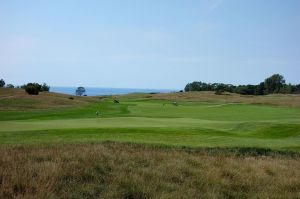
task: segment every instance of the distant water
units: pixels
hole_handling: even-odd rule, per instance
[[[164,93],[173,92],[177,90],[165,89],[144,89],[124,88],[101,88],[89,87],[85,87],[86,93],[84,93],[88,96],[110,95],[117,95],[133,93]],[[61,93],[66,94],[75,95],[75,90],[76,92],[77,87],[50,87],[50,91],[53,92]]]

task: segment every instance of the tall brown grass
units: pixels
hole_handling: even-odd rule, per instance
[[[300,158],[282,155],[264,156],[253,156],[247,155],[239,156],[235,153],[219,150],[215,152],[192,152],[170,148],[157,148],[144,145],[137,145],[114,143],[104,143],[100,144],[78,144],[38,146],[0,146],[0,198],[136,198],[259,198],[300,198]]]
[[[94,102],[99,101],[99,98],[93,97],[86,97],[72,96],[73,99],[70,99],[70,95],[56,93],[48,92],[40,92],[39,95],[30,95],[26,93],[24,89],[18,89],[0,88],[0,110],[21,110],[44,109],[55,108],[74,107],[86,105],[90,102]]]
[[[257,96],[241,95],[233,93],[226,93],[222,95],[217,95],[213,92],[208,92],[204,91],[202,92],[194,92],[172,93],[165,93],[155,94],[150,97],[153,99],[173,100],[180,101],[190,101],[209,102],[232,103],[238,103],[261,104],[265,104],[278,106],[293,107],[300,107],[300,94],[276,94],[261,96]]]

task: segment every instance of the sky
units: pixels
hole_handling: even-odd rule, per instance
[[[51,86],[76,86],[122,88],[182,89],[187,83],[192,81],[215,82],[238,84],[256,84],[273,74],[278,73],[283,74],[288,83],[300,83],[300,0],[125,0],[50,0],[46,1],[20,0],[0,0],[0,77],[8,83],[19,85],[30,82],[45,82]]]

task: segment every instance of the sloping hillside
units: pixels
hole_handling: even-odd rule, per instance
[[[222,95],[217,95],[213,92],[201,91],[203,92],[194,92],[172,93],[165,93],[155,94],[150,98],[155,99],[171,100],[182,101],[192,101],[211,102],[234,103],[240,103],[259,104],[276,105],[280,106],[293,107],[300,107],[300,94],[275,94],[271,95],[259,96],[241,95],[233,93],[226,93]]]
[[[87,104],[96,100],[96,98],[88,97],[84,97],[72,96],[63,94],[48,92],[42,92],[38,95],[29,95],[22,89],[16,89],[0,88],[0,110],[17,110],[40,109],[59,108],[68,107],[72,107],[79,106]]]

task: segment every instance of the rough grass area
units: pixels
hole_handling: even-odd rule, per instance
[[[30,95],[25,92],[25,90],[21,89],[0,88],[0,111],[19,110],[17,111],[24,110],[49,109],[65,108],[76,107],[86,105],[91,102],[95,102],[98,98],[86,97],[82,97],[72,96],[73,99],[70,99],[71,96],[63,94],[47,92],[40,92],[39,95]]]
[[[296,94],[277,94],[262,96],[257,96],[241,95],[233,93],[226,93],[222,95],[215,95],[214,92],[208,92],[204,91],[202,92],[195,92],[173,93],[166,93],[156,94],[151,96],[152,99],[173,100],[182,101],[193,101],[212,102],[235,103],[261,104],[265,104],[272,105],[290,107],[300,107],[300,95]]]
[[[288,155],[274,154],[266,156],[245,154],[241,151],[232,152],[224,150],[198,150],[193,151],[144,145],[112,143],[97,144],[79,144],[36,146],[0,146],[0,198],[130,198],[134,199],[151,198],[300,198],[300,157],[296,155]]]

